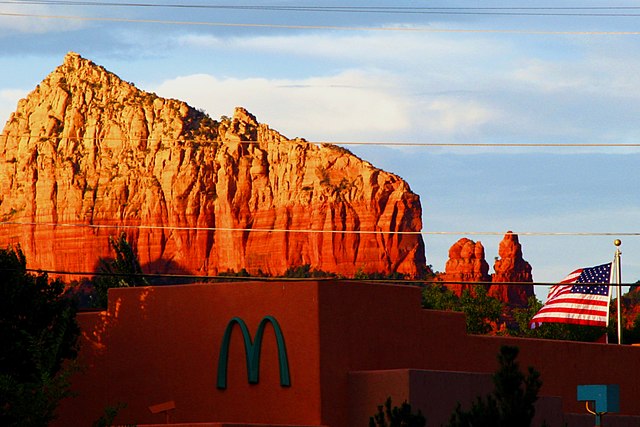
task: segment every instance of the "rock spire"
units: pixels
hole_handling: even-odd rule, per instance
[[[488,294],[512,306],[525,307],[529,297],[534,295],[532,273],[532,267],[523,258],[521,245],[516,234],[508,231],[499,245],[499,256],[496,260],[494,266],[495,273],[489,276],[489,266],[485,259],[484,247],[480,241],[475,242],[467,238],[462,238],[452,245],[449,251],[449,259],[446,264],[444,273],[437,275],[439,279],[448,282],[487,282]],[[465,289],[472,289],[478,285],[462,284],[448,284],[447,286],[459,295]],[[510,283],[504,285],[498,283]]]
[[[512,283],[517,282],[523,284],[497,285],[492,285],[489,290],[489,295],[494,296],[503,301],[507,301],[513,306],[527,307],[528,298],[534,295],[533,285],[529,284],[533,282],[531,265],[523,259],[521,244],[519,242],[518,236],[509,230],[499,245],[499,258],[496,258],[494,269],[495,273],[492,276],[492,283]]]
[[[450,282],[489,282],[491,278],[488,273],[489,266],[485,259],[485,253],[484,248],[481,242],[475,242],[467,238],[462,238],[449,248],[449,259],[446,264],[445,269],[445,273],[439,276],[443,281]],[[460,283],[460,284],[451,283],[446,285],[450,289],[454,291],[458,296],[466,289],[473,291],[476,285]]]

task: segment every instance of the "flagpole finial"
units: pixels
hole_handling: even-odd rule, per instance
[[[622,243],[620,239],[615,239],[614,242],[613,242],[616,247],[619,247]]]

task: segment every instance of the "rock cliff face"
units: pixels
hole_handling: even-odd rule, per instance
[[[628,293],[623,294],[621,301],[623,327],[626,329],[631,330],[631,340],[636,343],[640,341],[640,328],[634,328],[634,325],[637,326],[636,321],[640,321],[640,287],[636,281],[636,284],[631,285]],[[614,294],[618,291],[612,291]],[[628,333],[624,335],[627,336]],[[611,303],[615,305],[617,304]]]
[[[421,208],[419,198],[401,178],[379,169],[336,146],[311,144],[299,139],[291,140],[261,123],[245,109],[237,108],[232,118],[215,121],[181,101],[166,99],[140,90],[111,73],[72,52],[26,99],[21,100],[7,123],[0,138],[0,244],[21,243],[30,267],[54,270],[93,271],[99,258],[109,256],[108,237],[124,231],[135,245],[144,269],[150,272],[181,272],[216,275],[220,272],[246,270],[253,274],[280,275],[291,267],[309,264],[316,269],[348,275],[356,271],[389,273],[398,272],[416,276],[426,268],[422,236],[396,233],[421,231]]]
[[[533,282],[530,265],[523,259],[521,246],[517,235],[507,232],[499,246],[499,256],[494,265],[495,274],[489,275],[489,266],[486,262],[484,248],[481,242],[475,242],[467,238],[463,238],[456,242],[449,250],[449,259],[446,264],[445,273],[438,275],[439,279],[448,282],[462,281],[467,282],[492,282],[487,286],[488,294],[512,306],[526,307],[528,297],[534,295],[533,285],[527,284]],[[455,284],[445,285],[460,295],[463,289],[472,289],[478,285]],[[506,282],[511,284],[498,285]],[[512,284],[518,282],[523,284]]]
[[[533,282],[531,265],[523,259],[521,244],[519,242],[518,236],[508,231],[499,245],[499,258],[496,259],[494,266],[495,273],[492,276],[492,283],[510,283],[517,282],[523,284],[497,285],[492,285],[489,290],[489,295],[496,297],[503,301],[507,301],[513,306],[527,307],[528,298],[534,295],[533,285],[527,283]]]
[[[453,245],[449,251],[449,259],[445,266],[445,273],[438,276],[440,279],[447,282],[489,282],[491,278],[488,273],[489,267],[485,259],[485,253],[484,248],[481,242],[475,242],[467,238],[462,238]],[[446,285],[450,289],[455,292],[458,296],[466,289],[473,291],[476,285],[451,283]]]

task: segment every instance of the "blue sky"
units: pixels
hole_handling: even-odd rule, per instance
[[[83,5],[66,2],[0,2],[0,120],[3,124],[18,102],[61,62],[68,50],[78,52],[142,89],[184,100],[215,118],[232,114],[234,106],[243,106],[273,128],[290,137],[303,137],[310,141],[396,143],[386,146],[344,145],[359,156],[406,179],[422,200],[424,231],[447,233],[425,235],[428,263],[443,271],[449,247],[462,236],[482,241],[491,267],[504,231],[542,233],[520,236],[525,259],[531,263],[535,281],[553,283],[575,268],[605,263],[613,257],[615,237],[622,238],[623,282],[640,280],[640,237],[622,234],[639,232],[640,198],[638,190],[640,151],[637,147],[584,147],[579,144],[639,144],[640,89],[640,35],[635,33],[640,17],[636,2],[594,2],[550,2],[547,9],[515,9],[532,6],[531,2],[421,1],[259,1],[249,2],[208,1],[209,6],[235,6],[231,8],[157,7],[178,2],[158,1],[124,7],[106,3]],[[399,143],[496,144],[490,147],[406,146]],[[511,147],[510,143],[539,144],[573,144],[568,147]],[[369,9],[310,10],[316,6],[365,7]],[[70,16],[76,19],[47,19],[14,15]],[[191,25],[138,22],[142,20],[181,21]],[[565,233],[611,233],[615,235],[569,235]],[[539,288],[536,293],[543,299],[547,290]],[[282,9],[301,6],[307,9],[294,11]],[[206,4],[189,1],[180,5]]]

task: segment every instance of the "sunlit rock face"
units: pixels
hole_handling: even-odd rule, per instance
[[[490,287],[488,294],[496,297],[501,300],[507,302],[511,305],[525,307],[527,303],[528,298],[534,295],[532,272],[532,268],[530,264],[523,259],[522,248],[517,235],[507,232],[499,245],[499,257],[495,259],[494,269],[495,273],[492,276],[492,282],[496,283]],[[497,283],[511,283],[504,285],[500,285]]]
[[[489,275],[489,266],[485,259],[485,251],[481,241],[475,242],[467,238],[462,238],[452,245],[449,251],[449,259],[446,264],[444,273],[438,275],[439,279],[446,282],[446,286],[460,296],[463,290],[468,289],[472,292],[478,286],[483,286],[488,290],[488,294],[513,307],[517,306],[525,307],[529,297],[534,295],[531,265],[523,259],[522,248],[517,235],[507,232],[499,245],[499,252],[494,265],[495,274]],[[486,282],[483,284],[474,284],[468,282]]]
[[[419,275],[426,270],[423,240],[419,234],[397,234],[422,230],[420,199],[401,178],[377,168],[344,149],[329,144],[315,145],[300,139],[291,140],[259,121],[245,109],[237,108],[232,117],[214,120],[183,102],[146,93],[75,53],[68,53],[63,62],[17,105],[0,138],[0,245],[20,243],[30,267],[54,270],[93,271],[99,258],[110,256],[108,237],[124,231],[134,245],[146,272],[179,272],[214,275],[221,272],[247,270],[250,274],[282,275],[288,268],[309,264],[312,268],[349,276],[357,271]]]
[[[440,279],[446,282],[454,282],[459,281],[462,283],[449,283],[445,285],[459,296],[463,290],[468,289],[473,293],[477,284],[463,283],[461,282],[489,282],[491,278],[488,273],[489,267],[485,259],[485,253],[484,248],[481,242],[475,242],[467,238],[462,238],[452,245],[449,251],[449,258],[446,264],[444,274],[439,275]]]

